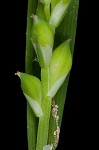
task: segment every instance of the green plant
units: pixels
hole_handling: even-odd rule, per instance
[[[28,8],[27,23],[26,46],[26,73],[17,72],[16,74],[20,77],[22,90],[27,100],[27,121],[28,143],[28,150],[55,150],[58,144],[63,112],[68,83],[69,77],[69,73],[72,65],[72,61],[74,46],[76,28],[79,0],[43,0],[39,1],[35,0],[28,0]],[[37,61],[33,61],[36,57]]]

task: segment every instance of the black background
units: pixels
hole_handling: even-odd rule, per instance
[[[90,31],[90,24],[86,25],[90,20],[90,14],[91,10],[87,11],[87,6],[80,1],[80,6],[79,8],[78,19],[76,37],[74,53],[74,57],[73,64],[70,77],[68,89],[67,98],[64,111],[61,131],[59,145],[57,150],[63,149],[61,150],[79,149],[93,147],[95,148],[97,140],[95,138],[94,134],[97,134],[96,127],[97,123],[96,114],[97,112],[95,111],[94,104],[95,94],[93,100],[91,88],[93,79],[89,76],[93,73],[94,68],[91,64],[95,53],[92,53],[93,58],[89,55],[92,47],[90,46],[93,41],[93,38],[88,41],[92,35],[92,28]],[[2,139],[4,140],[3,150],[7,146],[8,149],[19,150],[28,150],[27,146],[26,123],[26,101],[22,93],[20,86],[20,79],[13,74],[17,71],[25,72],[25,68],[25,38],[26,26],[27,4],[27,0],[18,0],[14,1],[9,1],[6,5],[1,5],[5,11],[2,12],[3,16],[3,28],[0,30],[4,32],[2,37],[3,41],[3,49],[0,50],[4,53],[1,56],[1,60],[4,60],[1,63],[2,73],[4,80],[1,78],[4,82],[2,88],[4,92],[3,95],[3,105],[2,105],[3,110],[1,114],[3,117],[3,127],[4,127]],[[90,68],[91,66],[91,71],[89,74]],[[91,20],[93,19],[91,16]]]

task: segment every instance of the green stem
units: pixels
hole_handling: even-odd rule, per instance
[[[45,14],[44,11],[44,7],[43,2],[42,4],[39,0],[38,2],[37,11],[36,12],[37,16],[38,16],[44,20],[46,20]]]
[[[47,96],[47,94],[49,86],[49,79],[48,74],[49,76],[49,70],[47,66],[46,68],[42,68],[41,70],[41,74],[42,90],[43,98],[42,102],[42,106],[43,116],[39,118],[38,132],[37,137],[37,141],[36,150],[43,150],[43,148],[46,144],[47,145],[48,136],[49,124],[50,115],[51,107],[51,98]]]
[[[37,13],[36,11],[37,16],[38,16],[43,19],[47,21],[48,22],[50,18],[50,4],[47,4],[45,5],[39,1],[38,0]]]
[[[47,23],[49,21],[50,17],[50,4],[46,4],[44,7],[44,11]]]

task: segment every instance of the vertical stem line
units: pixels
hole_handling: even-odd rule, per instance
[[[50,4],[46,4],[44,7],[44,11],[47,23],[50,19]]]
[[[42,90],[43,98],[42,102],[42,106],[43,116],[39,118],[38,132],[37,137],[37,141],[36,150],[43,150],[43,148],[46,144],[47,145],[48,136],[49,126],[50,113],[51,109],[51,98],[47,96],[47,94],[49,86],[49,79],[48,74],[49,76],[49,70],[47,66],[46,68],[42,68],[41,70],[41,74]]]

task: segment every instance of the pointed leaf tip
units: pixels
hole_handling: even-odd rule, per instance
[[[20,72],[18,71],[14,74],[17,75],[19,78],[20,76]]]

